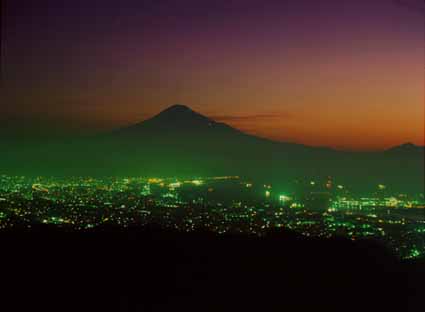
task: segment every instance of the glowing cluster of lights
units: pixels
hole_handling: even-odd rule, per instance
[[[282,202],[286,202],[291,200],[291,197],[290,197],[286,195],[279,195],[279,201]]]

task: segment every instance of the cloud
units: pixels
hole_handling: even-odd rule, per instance
[[[285,114],[279,113],[277,114],[266,114],[244,115],[224,115],[208,116],[212,119],[217,121],[230,122],[243,122],[245,121],[250,122],[269,119],[281,118],[283,117],[285,118],[289,117]]]

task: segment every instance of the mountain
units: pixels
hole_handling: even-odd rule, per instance
[[[423,191],[424,183],[424,150],[409,143],[383,152],[352,152],[338,151],[328,148],[317,148],[299,144],[278,142],[246,134],[223,123],[217,122],[196,112],[184,105],[173,105],[148,120],[104,134],[82,140],[69,140],[64,142],[8,149],[6,153],[0,154],[1,172],[30,175],[135,176],[177,176],[182,177],[199,176],[236,175],[255,181],[272,183],[288,190],[294,187],[294,179],[325,179],[331,175],[336,183],[346,185],[359,192],[374,189],[377,184],[385,184],[400,192]]]
[[[398,146],[393,147],[387,150],[388,153],[398,154],[413,155],[419,153],[423,153],[425,149],[425,146],[419,146],[409,142],[407,143],[405,143]]]
[[[166,109],[149,119],[129,127],[117,130],[111,133],[112,137],[119,137],[122,139],[129,137],[133,138],[136,136],[151,136],[158,137],[166,135],[177,136],[193,136],[208,135],[206,136],[241,134],[241,132],[223,123],[219,123],[194,111],[185,105],[177,104]]]

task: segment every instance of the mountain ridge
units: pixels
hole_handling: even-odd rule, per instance
[[[293,145],[316,149],[329,150],[337,152],[358,153],[374,153],[380,151],[357,151],[338,149],[328,146],[314,146],[296,142],[289,142],[276,140],[247,133],[231,126],[226,123],[217,121],[212,118],[202,114],[183,104],[173,104],[151,117],[147,119],[125,127],[111,131],[110,133],[121,133],[143,127],[147,124],[152,127],[154,123],[156,127],[161,127],[168,130],[182,130],[174,127],[178,127],[184,125],[202,125],[212,127],[225,127],[241,134],[255,138],[260,140],[264,140],[276,144],[280,144]],[[408,151],[417,151],[425,148],[424,146],[417,145],[410,142],[406,142],[381,150],[383,152]]]
[[[250,180],[277,184],[288,190],[293,189],[295,180],[307,180],[324,179],[330,175],[340,184],[351,186],[353,190],[371,190],[379,184],[385,184],[401,192],[423,190],[424,182],[424,170],[423,151],[410,144],[402,145],[401,152],[397,149],[383,152],[370,152],[364,153],[334,150],[330,148],[315,147],[294,143],[280,142],[247,134],[223,123],[218,123],[211,119],[194,111],[186,106],[179,104],[167,108],[151,118],[136,124],[84,140],[11,149],[0,155],[1,173],[8,173],[28,175],[99,176],[210,176],[237,175]]]

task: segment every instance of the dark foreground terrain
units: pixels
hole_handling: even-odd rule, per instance
[[[425,263],[420,261],[412,262],[400,262],[381,246],[371,241],[355,242],[343,239],[325,240],[305,238],[290,232],[273,232],[262,238],[243,236],[219,236],[203,231],[184,233],[161,230],[155,227],[126,229],[105,228],[90,232],[68,232],[46,227],[38,227],[28,231],[12,231],[0,233],[1,254],[0,259],[1,284],[0,303],[2,311],[351,311],[421,311],[425,292]]]

